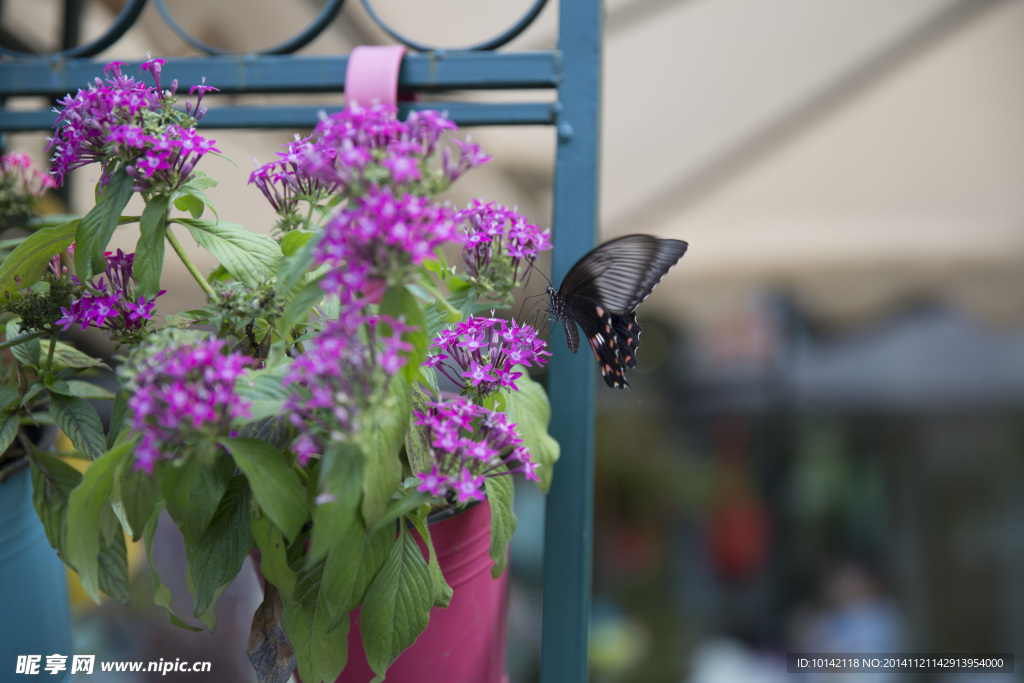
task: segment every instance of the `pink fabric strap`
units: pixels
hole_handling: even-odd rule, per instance
[[[353,49],[348,61],[345,79],[346,106],[358,105],[364,107],[380,104],[396,105],[398,100],[398,86],[399,72],[405,49],[405,45],[390,45],[388,46],[359,46]]]

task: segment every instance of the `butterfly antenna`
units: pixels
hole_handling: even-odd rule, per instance
[[[524,299],[517,319],[521,319],[524,308],[525,310],[526,303],[532,299],[535,299],[546,294],[542,293],[533,295],[529,296]]]
[[[549,286],[554,286],[551,278],[550,265],[544,270],[538,269],[547,281]]]

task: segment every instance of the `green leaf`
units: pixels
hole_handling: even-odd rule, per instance
[[[421,506],[429,504],[433,497],[425,492],[415,491],[411,491],[405,493],[402,497],[392,501],[386,510],[370,529],[374,531],[380,530],[385,528],[400,518],[411,513]]]
[[[157,508],[152,513],[143,530],[143,536],[151,580],[153,585],[154,603],[165,609],[172,624],[193,631],[199,631],[203,629],[189,624],[175,613],[171,607],[172,599],[172,594],[170,590],[161,580],[154,565],[152,547],[153,541],[162,509],[162,504],[158,504]]]
[[[193,193],[182,188],[181,193],[174,199],[174,206],[181,211],[187,211],[192,217],[197,219],[201,217],[205,208],[205,202]]]
[[[419,425],[411,422],[405,438],[406,451],[412,473],[429,472],[434,462],[432,449],[430,444],[428,428],[424,425]],[[417,385],[412,391],[412,411],[426,414],[429,398]]]
[[[226,585],[214,591],[212,598],[209,600],[209,607],[201,614],[197,618],[206,630],[212,633],[216,630],[218,621],[215,610],[215,606],[217,601],[227,586]],[[185,572],[186,586],[191,596],[195,599],[196,592],[192,577],[190,572]]]
[[[14,413],[0,413],[0,454],[3,454],[11,445],[15,441],[19,427],[20,419],[18,415]]]
[[[395,542],[394,529],[387,529],[368,534],[359,524],[348,528],[343,535],[338,537],[335,545],[331,550],[324,565],[323,582],[324,607],[328,618],[328,630],[332,631],[348,619],[349,613],[361,603],[368,588],[388,557],[390,548]]]
[[[141,537],[145,525],[161,503],[160,478],[165,468],[155,468],[152,475],[135,467],[135,457],[124,457],[114,474],[114,485],[111,496],[112,507],[125,528],[125,532],[131,534],[136,541]]]
[[[282,404],[288,397],[289,393],[284,387],[283,381],[287,368],[283,366],[275,368],[259,370],[246,373],[243,378],[236,382],[235,390],[239,397],[250,403],[250,420],[255,422],[267,418],[275,418],[282,414]]]
[[[50,392],[50,413],[61,430],[68,436],[75,448],[95,460],[106,451],[106,441],[101,421],[95,408],[87,400],[77,397],[69,397]]]
[[[64,342],[59,341],[56,343],[53,361],[53,369],[57,371],[68,368],[79,369],[91,368],[95,367],[99,368],[110,369],[108,365],[101,360],[92,357],[72,346]]]
[[[260,508],[283,533],[289,542],[293,541],[309,517],[306,490],[295,471],[291,467],[285,454],[270,444],[248,438],[226,438],[221,441],[247,479],[252,490],[252,494]]]
[[[104,256],[106,248],[133,193],[132,188],[134,181],[122,167],[115,171],[91,210],[81,220],[74,235],[75,249],[74,262],[78,278],[84,282],[105,269],[106,265]]]
[[[12,382],[0,385],[0,411],[4,411],[8,409],[16,407],[21,397],[18,387],[16,383]]]
[[[388,558],[367,591],[361,614],[361,632],[368,662],[375,673],[382,675],[399,654],[411,645],[427,625],[433,596],[430,574],[419,547],[405,528],[401,525],[398,540],[393,546]]]
[[[159,195],[147,202],[140,220],[140,237],[137,243],[133,264],[133,275],[137,282],[137,293],[150,301],[155,298],[160,290],[160,283],[164,261],[166,224],[170,200],[167,195]]]
[[[315,239],[309,239],[299,246],[293,254],[285,258],[279,269],[277,283],[277,294],[285,298],[305,276],[312,268],[314,251],[323,233]]]
[[[187,188],[192,191],[201,191],[218,186],[218,180],[212,177],[200,170],[194,170],[191,179],[182,187]]]
[[[370,526],[382,515],[389,504],[393,493],[398,490],[402,480],[402,467],[399,452],[404,442],[411,414],[411,387],[399,374],[391,378],[384,400],[363,413],[364,424],[356,438],[365,459],[361,512],[365,523]]]
[[[124,532],[118,519],[111,508],[107,507],[100,514],[100,532],[99,571],[98,581],[100,590],[124,604],[130,603],[127,551]]]
[[[114,398],[107,437],[107,449],[111,448],[115,443],[122,430],[126,427],[125,422],[128,412],[128,402],[130,398],[130,392],[125,388],[120,388]]]
[[[281,249],[284,256],[289,257],[293,256],[298,250],[301,247],[313,237],[316,233],[312,232],[299,230],[294,230],[285,234],[281,242]]]
[[[325,562],[321,561],[306,566],[299,570],[293,599],[285,602],[283,618],[284,626],[293,647],[300,677],[306,681],[334,681],[344,669],[348,654],[348,619],[343,620],[334,631],[329,631],[322,580]]]
[[[69,397],[78,397],[83,399],[106,400],[113,400],[116,396],[111,392],[104,388],[85,381],[77,380],[71,380],[63,381],[61,380],[47,386],[49,391]]]
[[[36,450],[31,461],[31,475],[33,487],[33,504],[42,523],[51,546],[56,550],[63,561],[70,564],[66,547],[67,541],[67,513],[70,494],[82,480],[82,475],[78,470],[58,458]]]
[[[29,385],[19,405],[21,408],[31,405],[35,398],[46,388],[43,383],[36,381]],[[38,413],[34,413],[33,416],[38,422],[38,417],[45,414]],[[48,413],[44,415],[49,420],[52,425],[53,421]]]
[[[397,320],[401,320],[416,329],[405,332],[401,335],[402,340],[412,346],[411,351],[402,354],[406,357],[406,363],[403,368],[403,372],[408,382],[413,382],[418,375],[420,366],[426,359],[426,352],[428,344],[426,333],[426,321],[422,309],[414,296],[403,286],[396,286],[388,289],[383,296],[380,305],[380,312]]]
[[[324,298],[325,293],[320,284],[320,277],[304,285],[299,291],[288,303],[277,324],[278,333],[284,338],[290,338],[292,330],[296,324],[306,321],[309,311]]]
[[[423,540],[428,550],[428,568],[433,589],[433,605],[442,608],[447,608],[453,596],[453,590],[442,574],[437,556],[429,531],[428,526],[425,515],[409,515],[410,519]]]
[[[487,496],[491,509],[491,536],[490,555],[494,563],[492,570],[492,576],[497,579],[505,569],[508,559],[508,545],[517,525],[517,520],[514,514],[512,505],[514,492],[512,477],[508,475],[486,477],[485,484]]]
[[[266,515],[257,515],[252,518],[251,523],[253,538],[260,555],[260,571],[265,579],[279,589],[284,599],[291,599],[293,594],[297,577],[295,572],[289,564],[288,555],[288,545],[285,541],[278,527]]]
[[[350,443],[342,442],[330,446],[323,455],[317,476],[318,497],[312,509],[313,529],[309,552],[310,560],[317,560],[323,557],[348,531],[351,526],[363,527],[359,517],[364,465],[362,455],[357,447]]]
[[[191,457],[182,462],[178,461],[168,463],[161,478],[161,489],[168,512],[181,531],[187,542],[197,540],[205,532],[218,508],[221,499],[225,494],[235,466],[231,458],[221,454],[211,462],[204,462],[203,458]]]
[[[231,480],[209,525],[200,538],[192,543],[186,539],[185,549],[190,575],[195,589],[193,614],[197,617],[205,614],[214,604],[216,597],[237,575],[252,546],[253,541],[250,524],[250,491],[246,477],[237,474]]]
[[[186,227],[199,245],[215,256],[223,267],[237,280],[251,286],[255,286],[271,279],[281,258],[281,251],[279,245],[269,237],[250,232],[239,224],[197,219],[176,219]]]
[[[131,448],[131,444],[123,444],[99,457],[86,469],[81,482],[70,494],[67,511],[67,562],[75,568],[85,591],[95,602],[99,603],[100,564],[99,557],[101,549],[100,526],[104,510],[110,510],[109,500],[113,485],[113,473],[120,461]]]
[[[516,382],[518,390],[507,394],[494,394],[503,397],[505,414],[509,422],[516,424],[518,434],[523,440],[523,445],[529,450],[533,462],[540,463],[537,472],[539,480],[538,485],[545,493],[550,486],[554,463],[559,459],[560,445],[548,432],[551,410],[547,394],[539,383],[531,379],[522,366],[516,366],[512,370],[524,373]]]
[[[38,367],[40,359],[41,350],[38,338],[33,337],[21,343],[11,347],[11,353],[20,364],[31,367]],[[20,337],[19,328],[20,318],[13,318],[6,323],[5,332],[5,338],[9,340]]]
[[[193,218],[200,218],[206,206],[210,207],[216,217],[216,209],[204,190],[214,187],[218,184],[216,180],[201,171],[194,171],[192,178],[174,193],[174,204],[180,210],[189,212]]]
[[[430,321],[436,319],[442,326],[452,324],[461,320],[463,316],[460,310],[453,306],[446,299],[440,298],[435,301],[433,306],[429,307],[430,311]],[[435,328],[435,323],[431,322],[429,326],[431,329]]]
[[[20,282],[21,288],[27,288],[39,280],[46,271],[49,262],[53,256],[68,248],[74,240],[79,221],[73,220],[64,225],[38,230],[29,236],[5,258],[0,267],[0,298],[5,298],[5,292],[10,292],[12,297],[17,298],[19,286],[16,277]]]

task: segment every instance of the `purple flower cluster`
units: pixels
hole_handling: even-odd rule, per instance
[[[147,321],[151,319],[155,304],[155,299],[147,301],[146,297],[136,295],[135,288],[136,283],[133,273],[134,254],[126,254],[119,248],[116,253],[106,252],[106,274],[89,283],[92,291],[87,290],[85,294],[71,303],[70,307],[61,307],[63,317],[55,322],[66,330],[74,324],[80,324],[83,330],[90,326],[106,329],[118,338],[144,329]],[[162,290],[156,296],[162,295],[166,291]]]
[[[308,170],[343,190],[354,185],[364,185],[370,182],[406,185],[423,180],[429,172],[429,160],[441,151],[441,175],[450,183],[472,168],[491,160],[473,141],[454,139],[459,154],[453,154],[450,148],[442,144],[442,134],[458,129],[454,123],[436,111],[412,112],[405,122],[398,120],[396,107],[388,105],[376,105],[368,108],[352,106],[322,119],[313,134],[319,141],[309,147]],[[386,173],[373,173],[382,167]]]
[[[546,349],[546,342],[538,337],[535,329],[528,325],[519,326],[517,322],[493,318],[479,318],[471,316],[454,327],[441,331],[429,348],[440,348],[439,354],[430,356],[425,364],[438,369],[450,380],[463,388],[464,393],[474,392],[483,397],[502,387],[518,390],[515,382],[523,373],[513,371],[515,365],[531,366],[534,362],[538,367],[545,364],[550,353]]]
[[[117,160],[136,182],[135,190],[145,191],[158,184],[173,190],[187,179],[198,161],[208,152],[217,152],[213,141],[197,134],[192,127],[207,111],[200,107],[202,96],[215,88],[203,84],[191,87],[190,94],[196,96],[195,108],[188,102],[184,113],[173,109],[177,85],[176,80],[168,91],[161,90],[160,73],[165,60],[151,59],[141,65],[140,71],[150,71],[157,86],[153,87],[121,73],[122,62],[110,62],[104,68],[106,82],[97,77],[94,85],[62,100],[50,148],[53,152],[54,172],[60,185],[69,171],[93,163],[100,163],[104,170],[100,185],[105,185],[113,171],[111,160]]]
[[[322,140],[314,141],[312,137],[299,138],[297,134],[295,140],[285,145],[286,151],[277,153],[278,159],[258,167],[250,176],[248,184],[254,184],[262,191],[278,214],[284,217],[296,213],[300,199],[305,199],[310,202],[317,203],[335,189],[335,185],[326,183],[319,177],[310,174],[307,159],[324,155],[328,157],[333,156],[333,150],[325,148]]]
[[[469,207],[457,213],[455,219],[463,228],[465,236],[462,254],[467,273],[473,281],[489,290],[498,290],[500,294],[506,294],[525,281],[539,253],[552,248],[549,230],[542,230],[515,211],[495,203],[484,203],[475,199]]]
[[[330,322],[324,330],[305,344],[305,352],[294,361],[283,383],[290,393],[282,408],[298,434],[291,447],[300,464],[305,464],[311,456],[321,454],[328,443],[346,439],[357,427],[355,422],[361,406],[374,399],[377,388],[383,385],[378,370],[389,376],[396,374],[406,362],[402,354],[413,348],[400,337],[411,327],[387,316],[366,316],[347,310],[339,320]],[[359,333],[361,327],[368,333],[364,336]]]
[[[410,265],[418,264],[434,254],[436,248],[458,236],[450,211],[423,197],[410,194],[396,194],[391,188],[371,186],[365,195],[353,199],[327,223],[314,255],[315,262],[329,265],[333,270],[324,279],[322,285],[327,291],[343,293],[357,291],[365,293],[374,281],[391,280],[404,274]]]
[[[225,354],[226,341],[217,339],[193,343],[178,343],[147,356],[132,380],[133,394],[128,404],[132,419],[132,430],[142,436],[135,450],[136,468],[152,473],[156,460],[173,458],[183,447],[207,440],[212,443],[218,436],[227,433],[232,420],[249,416],[249,405],[234,393],[234,383],[246,368],[249,359],[239,353]]]
[[[490,159],[474,142],[453,139],[457,152],[442,144],[442,134],[456,130],[456,125],[436,111],[412,112],[405,122],[398,121],[396,107],[383,105],[365,108],[353,106],[321,119],[312,136],[290,143],[278,159],[259,167],[251,174],[249,183],[257,185],[281,216],[294,212],[296,201],[301,198],[315,203],[328,194],[359,196],[371,186],[390,185],[424,195],[436,190],[438,182],[451,183],[470,169],[485,163]],[[429,161],[439,153],[441,158],[439,171],[433,170]]]
[[[458,502],[464,503],[482,500],[485,494],[484,482],[487,477],[523,472],[527,479],[537,481],[537,463],[532,462],[530,454],[517,434],[515,425],[508,422],[504,414],[489,411],[461,397],[448,401],[430,403],[424,413],[414,412],[415,424],[424,428],[433,459],[431,471],[416,474],[420,481],[419,490],[439,497],[454,493]]]

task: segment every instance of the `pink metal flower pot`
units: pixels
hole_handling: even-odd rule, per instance
[[[455,593],[448,608],[432,608],[427,628],[410,648],[403,652],[387,671],[386,680],[390,683],[507,683],[506,656],[507,572],[497,579],[491,577],[492,562],[489,556],[491,511],[489,503],[485,502],[429,526],[442,572]],[[363,651],[358,611],[353,611],[349,638],[348,664],[336,683],[368,683],[374,676]],[[420,541],[420,546],[426,558],[425,546]]]

